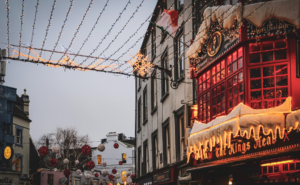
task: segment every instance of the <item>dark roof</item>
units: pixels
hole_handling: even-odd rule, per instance
[[[13,116],[15,116],[28,121],[31,122],[31,121],[26,115],[22,109],[17,105],[14,105],[13,112]]]
[[[133,140],[118,140],[128,146],[132,145],[135,146],[136,144],[136,140],[135,139]]]

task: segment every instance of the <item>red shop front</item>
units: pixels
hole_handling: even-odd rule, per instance
[[[193,184],[231,184],[276,183],[280,182],[293,183],[300,182],[300,147],[299,142],[295,141],[300,135],[299,129],[300,85],[300,38],[299,25],[292,20],[299,18],[299,1],[277,1],[246,5],[234,5],[235,10],[228,14],[224,5],[219,12],[215,7],[210,7],[212,14],[204,15],[204,19],[210,19],[209,24],[203,22],[193,44],[188,51],[191,77],[197,81],[197,98],[198,116],[189,138],[188,155],[189,161],[194,166],[188,170],[192,173]],[[282,15],[280,11],[289,8],[292,15]],[[220,24],[215,17],[219,15],[227,15]],[[294,7],[285,4],[292,3]],[[203,23],[207,26],[204,30]],[[272,8],[272,13],[268,10]],[[212,11],[216,9],[216,14]]]

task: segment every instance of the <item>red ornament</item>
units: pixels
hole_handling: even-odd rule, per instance
[[[57,159],[53,158],[51,158],[49,162],[51,166],[56,166],[58,163]]]
[[[99,174],[97,173],[95,173],[95,177],[99,177]]]
[[[93,161],[89,161],[87,164],[87,166],[89,169],[93,169],[95,167],[95,163]]]
[[[115,142],[114,147],[116,150],[119,146],[119,144],[117,143],[116,144]]]
[[[115,170],[114,168],[112,171],[113,174],[116,174],[117,172],[116,168]]]
[[[124,163],[121,161],[119,161],[119,165],[122,165]]]
[[[72,172],[68,169],[67,168],[64,172],[65,177],[66,176],[69,176],[71,173]]]
[[[48,148],[46,146],[42,146],[38,151],[41,157],[42,156],[43,157],[47,155],[49,152]]]
[[[82,154],[85,155],[89,155],[91,153],[91,149],[90,146],[86,145],[84,145],[81,150]]]
[[[131,177],[132,180],[135,176],[135,174],[132,174]]]
[[[113,175],[109,175],[109,179],[112,180],[113,180],[114,176]]]

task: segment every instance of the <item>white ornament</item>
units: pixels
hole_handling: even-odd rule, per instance
[[[57,168],[52,169],[55,171],[57,171]]]
[[[52,149],[52,153],[55,154],[57,154],[59,152],[59,148],[56,146],[55,145]]]
[[[94,172],[94,169],[91,169],[91,172]]]
[[[69,161],[66,157],[63,161],[64,164],[68,164],[69,162]]]
[[[103,152],[105,149],[105,145],[103,144],[99,144],[98,146],[98,150],[101,152]]]
[[[76,172],[77,175],[80,175],[81,174],[81,170],[79,169],[77,169]]]
[[[119,179],[120,178],[120,174],[118,173],[116,173],[115,176],[116,179]]]
[[[107,163],[105,161],[100,164],[104,167],[106,167]]]
[[[85,178],[88,179],[92,178],[92,174],[90,173],[86,173]]]
[[[132,169],[133,168],[129,168],[128,171],[131,171]]]
[[[108,171],[104,169],[104,170],[101,171],[102,176],[105,177],[108,175]]]
[[[75,160],[75,163],[76,165],[79,164],[79,160]]]

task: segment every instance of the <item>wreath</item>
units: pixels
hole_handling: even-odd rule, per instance
[[[47,147],[45,146],[44,146],[40,147],[40,149],[38,151],[40,156],[44,157],[45,156],[49,153],[49,151]]]
[[[99,174],[97,173],[95,173],[95,177],[99,177]]]
[[[122,165],[124,163],[121,161],[119,161],[119,165]]]
[[[116,168],[115,170],[114,168],[112,171],[113,174],[116,174],[117,172]]]
[[[114,176],[113,175],[109,175],[109,179],[112,180],[113,180]]]
[[[116,150],[119,146],[119,144],[117,143],[116,144],[115,142],[114,147]]]
[[[72,172],[68,169],[67,168],[64,172],[65,177],[66,176],[69,176],[71,173]]]
[[[56,166],[58,164],[58,160],[54,158],[51,158],[49,162],[51,166]]]
[[[93,169],[95,167],[95,163],[93,161],[89,161],[87,164],[87,166],[89,169]]]

